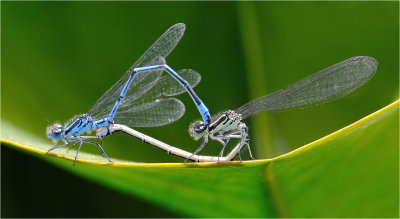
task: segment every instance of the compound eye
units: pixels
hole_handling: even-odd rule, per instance
[[[195,123],[193,127],[193,129],[196,133],[200,133],[204,132],[204,123],[202,121],[199,121],[195,122]]]
[[[56,140],[60,138],[63,131],[63,129],[62,125],[58,124],[55,124],[50,127],[48,127],[46,133],[49,139],[50,138]]]
[[[51,129],[52,133],[56,134],[60,134],[61,133],[63,128],[62,127],[60,124],[55,124]]]

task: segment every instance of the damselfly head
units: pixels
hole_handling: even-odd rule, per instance
[[[63,132],[63,126],[60,124],[57,123],[47,127],[47,129],[46,133],[47,137],[52,139],[57,140],[61,137],[61,133]]]
[[[197,140],[203,137],[205,129],[204,122],[202,121],[197,121],[193,123],[189,126],[189,132],[190,136]]]

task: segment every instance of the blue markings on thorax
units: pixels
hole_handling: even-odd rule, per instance
[[[108,126],[110,123],[107,118],[95,121],[94,118],[86,114],[83,114],[75,119],[68,125],[67,126],[64,131],[64,135],[68,137],[73,136],[77,137],[78,136],[83,133],[102,127]]]

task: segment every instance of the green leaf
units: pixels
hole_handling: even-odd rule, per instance
[[[334,133],[289,153],[272,159],[251,161],[219,163],[181,163],[143,164],[114,159],[114,163],[107,163],[103,157],[82,152],[79,156],[81,162],[72,167],[73,151],[65,154],[65,150],[56,151],[64,155],[44,156],[45,152],[52,146],[49,142],[32,135],[2,120],[2,130],[1,143],[10,147],[22,150],[76,174],[125,193],[140,197],[190,217],[398,217],[399,207],[399,166],[399,125],[399,101],[390,105]]]

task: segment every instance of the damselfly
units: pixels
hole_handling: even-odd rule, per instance
[[[303,108],[307,106],[325,103],[336,100],[352,92],[361,86],[373,77],[377,69],[378,63],[375,58],[364,56],[350,58],[303,79],[291,85],[286,88],[264,96],[250,102],[234,110],[229,110],[213,118],[210,125],[206,125],[201,121],[197,121],[191,124],[189,131],[190,135],[196,140],[203,138],[202,144],[194,153],[195,156],[204,146],[208,142],[208,138],[216,140],[222,144],[222,149],[219,156],[222,156],[225,148],[231,138],[235,138],[240,139],[237,154],[240,158],[240,151],[247,145],[251,158],[253,158],[249,144],[250,140],[247,126],[241,121],[255,114],[265,111],[278,111],[296,108]]]
[[[70,142],[75,142],[71,148],[79,144],[75,159],[76,160],[83,142],[95,145],[99,147],[106,158],[111,161],[103,150],[102,144],[87,139],[97,139],[101,140],[101,136],[81,136],[81,134],[116,123],[123,124],[134,127],[152,127],[165,125],[173,122],[177,120],[184,114],[185,108],[182,102],[177,99],[169,97],[182,93],[186,90],[192,98],[201,114],[204,119],[204,123],[208,124],[210,117],[208,110],[190,86],[196,86],[200,79],[200,75],[192,70],[184,70],[177,73],[165,63],[165,59],[179,42],[184,33],[185,25],[180,22],[167,30],[139,59],[94,105],[87,114],[80,115],[64,126],[60,124],[53,124],[47,128],[47,136],[54,140],[58,140],[57,144],[52,148],[48,152],[57,148],[64,147],[70,144]],[[164,70],[171,75],[160,77]]]

